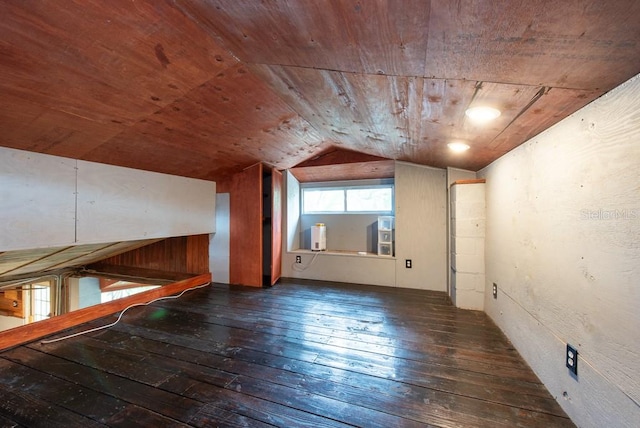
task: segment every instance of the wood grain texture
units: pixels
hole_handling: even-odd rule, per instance
[[[191,273],[209,273],[209,248],[210,234],[202,234],[200,235],[194,235],[186,237],[186,272]]]
[[[66,411],[73,410],[79,418],[91,415],[90,402],[104,395],[109,397],[101,408],[93,411],[110,421],[125,402],[137,406],[138,424],[149,425],[156,418],[168,418],[192,426],[213,425],[341,427],[352,426],[462,427],[486,426],[573,427],[570,420],[493,323],[483,313],[453,308],[444,293],[309,281],[289,281],[267,290],[218,284],[188,293],[180,299],[161,302],[131,312],[111,329],[56,343],[23,345],[0,353],[0,381],[5,389],[38,404],[45,399],[61,414],[52,416],[50,422],[62,421]],[[0,407],[0,415],[11,421],[19,417],[11,407]],[[77,327],[74,331],[103,323],[112,317]],[[65,392],[73,386],[78,393],[72,401]]]
[[[245,62],[278,65],[294,65],[304,68],[341,70],[366,74],[421,75],[424,69],[429,15],[429,3],[418,0],[400,2],[372,1],[361,3],[338,1],[307,3],[288,1],[271,4],[257,4],[249,2],[216,1],[214,7],[202,2],[185,0],[179,2],[179,7],[191,16],[197,17],[202,26],[208,29],[221,39],[223,44]],[[266,40],[271,48],[264,49]]]
[[[148,150],[164,157],[164,150],[175,152],[164,166],[167,172],[176,174],[180,164],[188,168],[177,174],[191,176],[204,173],[193,168],[201,162],[185,165],[187,158],[217,159],[207,164],[205,173],[222,178],[260,160],[287,168],[292,166],[308,157],[310,148],[321,142],[317,132],[294,110],[284,102],[253,73],[240,63],[211,76],[210,80],[191,90],[184,97],[157,111],[150,118],[143,119],[84,157],[88,160],[98,160],[121,164],[124,155],[128,156],[131,167],[154,170],[158,160],[150,156],[140,157],[146,147],[161,146],[162,150]],[[302,146],[293,150],[282,141],[296,141]],[[136,146],[129,143],[133,140],[137,141]],[[186,147],[183,141],[190,141]]]
[[[284,204],[283,197],[283,173],[272,168],[271,175],[272,184],[271,197],[272,202],[271,221],[272,236],[271,243],[271,285],[273,285],[280,279],[282,271],[282,229]]]
[[[640,67],[640,59],[622,60],[625,55],[635,55],[640,34],[633,18],[640,10],[640,5],[633,1],[619,1],[608,5],[595,1],[570,1],[544,6],[535,2],[501,4],[497,3],[471,2],[463,4],[453,3],[446,0],[431,1],[429,37],[425,75],[458,79],[512,83],[523,82],[523,73],[528,83],[542,86],[572,89],[597,90],[618,85],[624,80],[602,72],[610,64],[616,62],[633,76]]]
[[[308,167],[327,166],[341,164],[356,163],[380,161],[388,160],[388,159],[376,156],[368,155],[350,150],[342,149],[336,147],[332,147],[317,155],[296,165],[296,168]]]
[[[211,274],[203,274],[198,276],[124,298],[78,310],[49,319],[8,330],[0,332],[0,349],[12,347],[22,343],[29,342],[50,334],[120,311],[132,304],[144,303],[160,297],[172,295],[192,287],[204,284],[211,280]]]
[[[158,242],[111,257],[102,260],[88,266],[88,268],[100,270],[102,266],[118,266],[138,268],[169,272],[196,274],[209,273],[208,258],[209,234],[188,236],[168,238]]]
[[[229,277],[230,283],[254,286],[258,287],[262,286],[262,168],[262,164],[257,164],[234,176],[230,196],[230,244]]]
[[[452,183],[452,187],[454,185],[471,184],[475,184],[486,183],[486,179],[459,179],[461,180],[457,180]]]
[[[80,245],[65,247],[57,247],[29,250],[9,251],[0,253],[0,277],[6,278],[24,276],[28,274],[41,274],[53,271],[58,271],[69,268],[75,268],[93,263],[105,258],[114,256],[127,251],[156,242],[158,240],[144,240],[140,241],[120,242],[89,245]]]
[[[463,4],[441,0],[370,0],[362,3],[349,0],[256,2],[251,0],[100,1],[10,2],[0,5],[2,51],[0,57],[0,126],[3,130],[2,146],[151,171],[219,181],[259,161],[283,170],[337,147],[373,156],[442,168],[452,166],[476,171],[626,80],[640,70],[640,31],[634,19],[640,7],[635,0],[620,0],[606,4],[592,0],[573,0],[551,5],[542,0],[519,3],[471,2]],[[463,112],[473,102],[494,102],[504,114],[489,127],[470,127]],[[465,156],[452,156],[445,144],[455,139],[466,139],[474,149]]]
[[[353,162],[347,163],[333,164],[318,166],[295,167],[290,170],[294,177],[300,182],[319,182],[334,181],[355,180],[370,179],[393,178],[395,171],[395,162],[392,160],[383,160],[381,161]]]
[[[0,314],[19,318],[24,318],[24,305],[23,294],[22,290],[8,290],[4,291],[0,291]]]

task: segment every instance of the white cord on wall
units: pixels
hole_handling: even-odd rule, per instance
[[[186,289],[177,295],[160,297],[145,303],[136,303],[129,306],[122,310],[120,314],[116,320],[112,323],[98,327],[79,332],[69,335],[58,338],[46,340],[43,340],[39,343],[44,344],[48,344],[68,339],[93,332],[98,331],[112,327],[116,325],[121,319],[125,313],[125,312],[134,307],[141,306],[146,306],[158,301],[164,300],[175,299],[179,298],[187,292],[190,291],[208,286],[212,283],[208,282],[204,284]]]
[[[297,272],[302,272],[310,268],[315,262],[320,252],[316,251],[313,256],[309,263],[305,265],[299,263],[295,263],[295,261],[292,265],[292,270],[296,271]]]

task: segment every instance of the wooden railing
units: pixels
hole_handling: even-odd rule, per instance
[[[206,273],[140,293],[120,299],[80,309],[45,320],[7,330],[0,333],[0,350],[26,343],[63,330],[72,327],[106,316],[116,313],[134,304],[146,303],[158,298],[177,294],[190,288],[205,284],[211,281],[211,273]]]

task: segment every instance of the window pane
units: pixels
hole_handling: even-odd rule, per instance
[[[303,213],[320,212],[340,212],[344,211],[344,190],[322,190],[309,189],[304,190],[303,201]]]
[[[393,211],[393,195],[392,188],[387,187],[385,188],[372,188],[350,189],[347,190],[347,212],[360,211],[364,212],[369,211],[378,211],[389,212]]]
[[[38,321],[49,318],[51,314],[50,287],[48,286],[42,287],[37,284],[33,284],[34,289],[31,291],[33,294],[33,304],[32,313],[34,321]]]

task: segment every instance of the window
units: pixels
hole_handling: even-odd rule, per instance
[[[314,184],[313,187],[303,187],[302,192],[302,214],[330,213],[393,213],[393,184],[363,185],[348,185],[340,186],[325,184]]]
[[[52,295],[51,291],[52,285],[48,280],[44,282],[31,284],[27,291],[30,299],[29,306],[29,322],[35,322],[50,318],[52,315]]]

